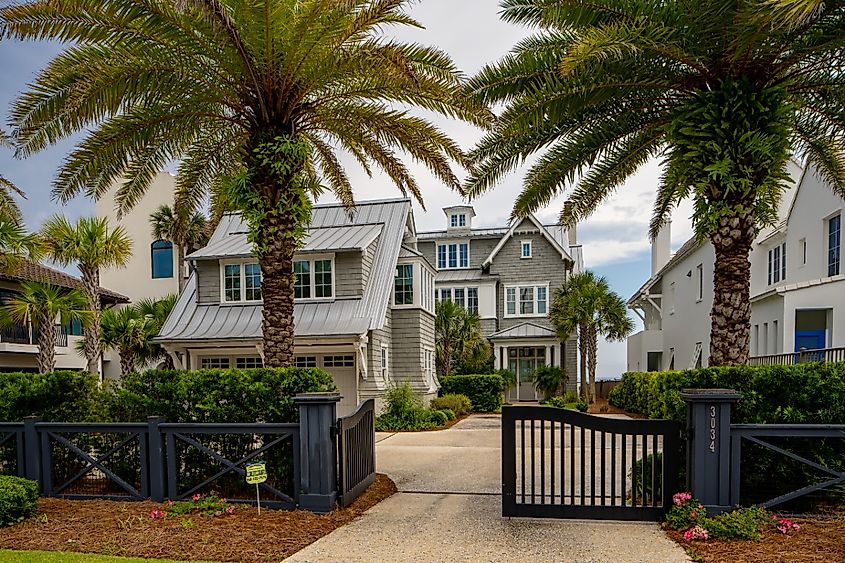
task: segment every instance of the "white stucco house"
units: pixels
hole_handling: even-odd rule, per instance
[[[766,361],[765,357],[807,350],[845,347],[845,271],[842,266],[842,218],[845,202],[824,183],[812,167],[805,168],[792,160],[789,171],[794,181],[781,203],[779,224],[762,231],[755,241],[751,256],[752,269],[751,286],[752,309],[751,332],[751,355],[757,363]],[[644,329],[630,337],[627,344],[627,369],[632,372],[690,368],[708,365],[710,320],[709,316],[713,299],[714,252],[710,242],[686,241],[673,256],[670,250],[670,234],[668,226],[652,243],[652,275],[630,299],[628,304],[643,321]]]

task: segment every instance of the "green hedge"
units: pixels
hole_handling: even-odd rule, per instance
[[[470,400],[474,412],[498,412],[502,406],[505,383],[504,379],[498,374],[474,375],[463,375],[445,376],[440,379],[441,386],[440,395],[459,394],[467,396]]]
[[[9,526],[35,515],[37,509],[38,487],[37,482],[18,477],[0,475],[0,526]]]
[[[617,407],[653,418],[666,418],[686,422],[686,406],[680,395],[681,390],[687,388],[732,388],[744,396],[733,410],[732,423],[842,423],[845,419],[845,363],[812,364],[790,366],[745,366],[708,368],[693,370],[661,372],[631,372],[623,375],[621,384],[614,388],[610,395],[610,403]]]

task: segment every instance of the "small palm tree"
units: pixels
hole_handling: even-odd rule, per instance
[[[141,315],[136,307],[125,306],[118,308],[111,308],[103,311],[101,319],[101,347],[103,351],[111,349],[117,350],[119,356],[121,368],[121,374],[127,374],[135,371],[145,355],[151,332],[153,336],[157,333],[152,333],[151,320]]]
[[[581,369],[581,394],[587,402],[592,403],[595,399],[595,389],[598,337],[602,336],[611,341],[622,341],[634,330],[634,324],[628,315],[625,301],[611,290],[605,278],[597,276],[593,273],[588,271],[573,275],[555,292],[550,310],[550,319],[556,331],[561,338],[566,338],[577,330],[578,335]],[[589,374],[589,385],[587,380]]]
[[[151,214],[150,219],[153,238],[160,240],[168,240],[176,247],[178,270],[178,284],[179,292],[183,291],[186,281],[183,273],[186,250],[194,249],[205,245],[208,239],[207,220],[203,214],[193,209],[183,201],[171,208],[168,204],[162,205]]]
[[[488,348],[487,354],[489,355],[489,347],[481,332],[480,320],[477,314],[468,312],[451,300],[437,302],[435,309],[435,361],[438,375],[442,376],[452,374],[459,363],[464,360],[468,361],[480,353],[482,348]]]
[[[351,209],[354,205],[353,188],[339,156],[347,154],[369,174],[375,168],[384,171],[401,192],[422,200],[420,187],[401,157],[404,153],[429,168],[438,179],[458,190],[461,184],[453,166],[469,164],[454,140],[427,120],[407,111],[414,108],[484,126],[492,120],[489,110],[464,93],[465,77],[442,50],[388,38],[385,27],[420,27],[405,11],[409,0],[279,0],[260,2],[237,0],[33,0],[0,9],[4,35],[20,39],[49,39],[69,42],[69,49],[57,56],[14,105],[11,116],[20,153],[26,156],[71,133],[91,131],[60,168],[53,194],[63,202],[82,192],[98,198],[123,178],[115,203],[122,209],[132,208],[149,186],[154,173],[167,162],[179,159],[178,198],[196,205],[227,177],[227,200],[243,212],[262,272],[264,357],[268,367],[286,366],[293,361],[294,255],[310,222],[312,198],[328,190]]]
[[[37,282],[21,282],[21,293],[10,298],[3,308],[0,317],[4,324],[13,324],[26,325],[30,323],[35,331],[38,348],[37,364],[40,373],[49,373],[55,369],[55,350],[57,343],[57,333],[60,326],[73,321],[81,321],[86,324],[90,321],[91,312],[88,308],[88,302],[84,294],[78,290],[69,290],[49,284]]]
[[[99,360],[101,352],[99,348],[101,308],[100,292],[100,268],[124,267],[131,257],[131,240],[122,227],[109,228],[107,219],[90,217],[81,218],[74,224],[61,215],[56,215],[45,223],[41,232],[47,255],[55,261],[64,266],[75,264],[80,271],[85,294],[88,299],[92,317],[91,322],[85,325],[85,353],[88,371],[93,374],[99,373]]]
[[[681,200],[691,199],[694,204],[693,224],[698,238],[710,241],[715,251],[714,297],[711,314],[710,365],[740,365],[747,362],[750,338],[750,251],[759,229],[778,221],[778,204],[789,180],[786,169],[790,156],[806,157],[820,177],[845,198],[845,81],[842,66],[843,4],[818,0],[700,0],[693,2],[638,0],[501,0],[503,19],[538,30],[498,62],[482,69],[469,86],[482,102],[505,106],[494,131],[482,139],[474,152],[478,165],[468,181],[468,193],[474,196],[495,185],[502,176],[536,153],[541,153],[525,174],[523,191],[515,203],[514,214],[520,217],[544,206],[569,188],[561,219],[569,225],[588,216],[648,160],[660,159],[664,172],[658,182],[651,233],[654,237]]]

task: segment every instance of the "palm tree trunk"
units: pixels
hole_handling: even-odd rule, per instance
[[[55,321],[50,315],[45,312],[38,312],[37,325],[38,352],[37,359],[39,373],[49,373],[55,370],[55,349],[57,341]]]
[[[586,400],[588,400],[587,369],[587,361],[589,356],[588,343],[588,331],[585,325],[580,325],[578,328],[579,352],[580,356],[580,395]]]
[[[121,368],[121,374],[123,375],[131,373],[135,371],[135,367],[136,363],[134,354],[132,350],[124,349],[119,351],[119,356]]]
[[[711,315],[710,349],[709,366],[744,365],[748,360],[750,341],[751,308],[750,301],[750,287],[751,265],[749,257],[755,234],[753,207],[748,206],[749,211],[722,218],[719,227],[710,239],[715,251],[714,280],[714,296]]]
[[[589,347],[588,368],[589,374],[589,394],[588,403],[593,404],[596,399],[596,378],[597,356],[597,348],[598,336],[596,327],[591,326],[589,330],[589,339],[588,343]]]
[[[294,282],[293,257],[298,245],[296,239],[290,235],[299,227],[290,213],[274,211],[265,214],[261,221],[260,230],[269,235],[259,238],[266,246],[259,259],[262,275],[264,363],[268,367],[287,367],[293,363],[294,341]]]
[[[181,294],[186,284],[185,271],[185,245],[181,243],[173,243],[176,247],[177,257],[177,265],[176,272],[178,283],[179,294]]]
[[[99,291],[99,269],[80,266],[83,287],[88,300],[91,313],[91,317],[84,327],[84,351],[87,362],[87,371],[92,374],[99,374],[100,340],[101,306]]]

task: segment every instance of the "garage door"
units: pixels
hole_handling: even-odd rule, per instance
[[[350,414],[356,410],[358,402],[357,391],[357,386],[354,363],[354,356],[350,354],[348,355],[325,355],[321,363],[326,371],[331,374],[342,398],[338,406],[338,416],[344,416]]]

